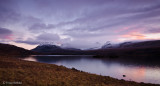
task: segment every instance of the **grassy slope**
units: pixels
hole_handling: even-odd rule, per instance
[[[132,82],[122,80],[118,80],[110,77],[97,75],[79,71],[71,69],[66,68],[62,66],[57,66],[57,65],[34,62],[24,61],[18,59],[5,57],[0,57],[0,85],[2,85],[2,81],[7,81],[9,82],[18,81],[22,82],[22,86],[61,86],[159,86],[157,85],[148,84]]]

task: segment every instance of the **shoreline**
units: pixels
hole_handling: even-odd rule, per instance
[[[59,66],[54,64],[40,63],[41,62],[26,61],[15,58],[5,57],[0,57],[0,85],[3,85],[2,81],[11,82],[22,82],[22,85],[45,85],[64,86],[71,86],[69,85],[76,86],[80,85],[83,86],[95,86],[93,85],[102,86],[142,86],[160,86],[160,85],[156,84],[144,83],[140,83],[132,81],[128,81],[116,79],[108,76],[105,76],[94,74],[89,73],[78,70],[74,68],[70,69],[63,66]]]

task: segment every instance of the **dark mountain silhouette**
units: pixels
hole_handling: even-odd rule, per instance
[[[58,46],[54,45],[50,45],[49,44],[45,45],[40,45],[33,49],[31,50],[33,51],[45,53],[50,53],[54,51],[58,51],[62,50],[62,48]]]
[[[160,40],[153,40],[155,41],[150,41],[136,42],[125,42],[120,44],[119,47],[120,48],[134,48],[147,47],[160,47]]]
[[[95,55],[95,57],[102,58],[100,57],[111,58],[130,58],[128,59],[135,58],[139,58],[137,59],[146,58],[150,58],[159,59],[160,55],[160,40],[155,40],[153,41],[134,42],[125,42],[118,45],[120,46],[109,48],[98,49],[90,50],[83,50],[72,48],[63,48],[59,46],[53,45],[40,45],[35,48],[31,50],[27,50],[23,48],[18,47],[13,45],[7,44],[1,44],[0,42],[0,55],[24,55],[39,54],[43,54],[60,55]]]
[[[60,46],[52,45],[40,45],[35,48],[31,50],[34,51],[47,54],[52,54],[65,55],[76,55],[74,54],[78,55],[76,54],[80,55],[83,54],[84,51],[80,50],[81,49],[71,48],[61,48]]]
[[[84,50],[83,50],[72,48],[61,48],[60,46],[52,45],[42,45],[35,47],[37,48],[32,49],[32,51],[41,52],[41,53],[50,54],[68,55],[94,55],[102,57],[109,57],[113,58],[122,57],[148,57],[159,56],[160,50],[159,51],[160,45],[160,40],[153,40],[155,41],[151,41],[135,42],[126,42],[118,44],[114,46],[109,42],[107,42],[104,46],[103,45],[101,49]]]
[[[160,40],[154,40],[152,41],[146,41],[136,42],[128,41],[130,42],[125,42],[118,44],[113,44],[115,45],[111,44],[108,40],[101,48],[102,49],[107,49],[111,48],[109,49],[114,48],[138,48],[151,47],[160,47]]]
[[[117,46],[120,48],[124,48],[128,46],[131,46],[132,44],[132,42],[124,42],[122,43],[121,43]]]
[[[13,45],[8,44],[4,44],[0,43],[0,55],[6,55],[4,56],[8,55],[7,56],[13,55],[11,56],[16,55],[22,55],[20,56],[27,55],[36,54],[38,53],[28,50],[27,50],[23,48],[18,47]]]
[[[108,41],[100,48],[102,49],[113,48],[112,43],[111,45],[110,41]]]
[[[126,42],[119,44],[119,47],[109,48],[104,49],[100,49],[92,51],[93,52],[94,52],[96,56],[94,57],[102,58],[100,57],[113,58],[129,58],[129,59],[133,58],[144,59],[142,58],[156,59],[160,59],[160,40],[153,40],[155,41],[151,41],[135,42]]]
[[[81,49],[73,48],[62,48],[65,49],[70,50],[81,51]]]

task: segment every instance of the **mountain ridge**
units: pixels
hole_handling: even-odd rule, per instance
[[[4,56],[8,55],[6,56],[13,55],[23,55],[21,56],[25,55],[38,54],[38,53],[31,51],[20,47],[14,46],[16,45],[6,44],[0,43],[0,55],[6,55]]]
[[[107,42],[100,48],[103,49],[108,49],[121,48],[137,48],[150,47],[160,47],[160,40],[149,40],[147,41],[142,41],[138,42],[130,41],[117,44],[114,44],[114,45],[109,42]]]
[[[46,53],[51,54],[55,54],[64,55],[62,54],[66,55],[67,54],[68,55],[69,54],[73,55],[71,54],[77,54],[75,55],[80,54],[84,54],[81,52],[84,52],[80,49],[72,48],[63,48],[59,46],[55,45],[50,45],[46,44],[48,45],[40,45],[33,49],[31,50],[33,51],[43,53],[44,53],[48,54]]]

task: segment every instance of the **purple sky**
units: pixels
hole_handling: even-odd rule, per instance
[[[27,49],[31,49],[40,44],[46,44],[50,43],[63,46],[64,47],[87,48],[99,47],[103,45],[106,41],[110,41],[116,43],[126,41],[137,40],[141,40],[160,39],[160,0],[0,0],[0,43],[8,43],[23,47]]]

